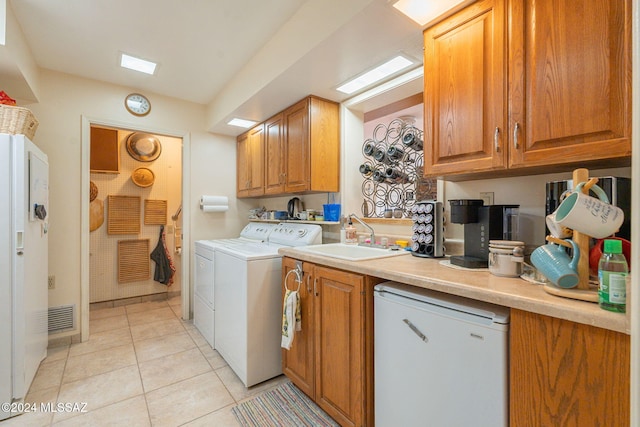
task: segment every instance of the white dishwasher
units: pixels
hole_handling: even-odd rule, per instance
[[[393,282],[385,282],[374,287],[375,338],[374,343],[375,377],[375,423],[377,427],[396,426],[462,427],[473,426],[495,427],[508,425],[508,332],[509,310],[504,307]]]

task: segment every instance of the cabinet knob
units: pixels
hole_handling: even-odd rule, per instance
[[[519,129],[520,127],[519,122],[516,122],[514,126],[513,136],[514,142],[514,148],[517,149],[519,148],[519,143],[518,139],[519,135]]]
[[[496,152],[500,152],[500,131],[499,127],[497,127],[495,128],[494,137],[494,142],[495,150]]]

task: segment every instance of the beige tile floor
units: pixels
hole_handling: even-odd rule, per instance
[[[211,348],[192,323],[181,320],[180,296],[164,301],[156,301],[90,311],[90,339],[86,342],[48,349],[48,357],[42,362],[24,402],[47,403],[86,404],[85,412],[31,412],[0,422],[0,427],[19,426],[179,426],[239,426],[230,410],[236,404],[285,381],[283,376],[247,389],[218,353]]]

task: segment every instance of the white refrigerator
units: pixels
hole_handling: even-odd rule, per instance
[[[509,310],[503,307],[397,283],[387,282],[374,286],[375,423],[377,427],[398,426],[495,427],[508,426],[508,346]]]
[[[48,337],[48,195],[49,185],[47,156],[27,138],[23,135],[0,134],[0,403],[20,402],[26,395],[40,363],[46,356]],[[0,410],[0,420],[18,414]]]

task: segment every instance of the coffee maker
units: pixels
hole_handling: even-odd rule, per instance
[[[624,222],[615,236],[630,240],[631,236],[631,181],[629,178],[619,177],[608,176],[604,177],[599,177],[597,184],[606,194],[611,204],[622,209],[624,213]],[[546,182],[545,216],[554,212],[564,198],[574,187],[573,180],[564,180],[560,181]],[[545,227],[545,236],[549,234],[549,230]],[[595,193],[590,193],[591,196],[596,197]]]
[[[519,205],[485,205],[482,199],[459,199],[450,201],[452,223],[464,224],[464,256],[452,256],[450,260],[451,264],[468,268],[488,268],[489,240],[518,240],[518,223]]]

